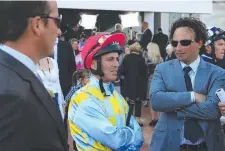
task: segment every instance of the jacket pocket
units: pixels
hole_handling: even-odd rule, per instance
[[[162,132],[165,132],[167,129],[167,124],[163,122],[158,122],[155,127],[155,130]]]
[[[166,134],[167,130],[167,124],[165,123],[160,122],[156,124],[158,125],[155,126],[154,135],[153,133],[154,138],[159,140],[160,138],[160,140],[165,139],[167,132]]]
[[[166,150],[168,142],[166,141],[168,141],[166,137],[167,135],[167,124],[163,122],[159,122],[155,127],[152,137],[151,143],[150,145],[150,149],[156,151],[168,151]]]

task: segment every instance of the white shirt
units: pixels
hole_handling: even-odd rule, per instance
[[[189,72],[190,80],[191,78],[192,86],[192,87],[194,91],[195,78],[197,71],[197,69],[200,63],[200,58],[198,55],[198,58],[193,62],[189,65],[186,64],[180,61],[182,68],[183,71],[184,67],[189,66],[190,66],[192,70]],[[194,97],[194,93],[192,92],[191,91],[192,102],[196,101],[195,100]]]
[[[148,29],[150,28],[146,28],[143,32],[142,34],[144,34],[147,29]]]
[[[34,61],[32,59],[18,51],[14,49],[3,44],[0,44],[0,50],[1,50],[8,54],[23,64],[29,69],[36,75],[36,65]]]
[[[59,105],[59,109],[61,113],[63,119],[64,117],[64,109],[63,111],[64,105],[65,103],[63,94],[62,92],[60,83],[59,78],[59,72],[57,62],[53,59],[49,57],[47,58],[52,61],[53,65],[53,67],[50,71],[46,70],[42,70],[39,68],[37,68],[37,72],[39,75],[46,89],[58,94],[58,100],[57,100]]]
[[[200,58],[198,55],[198,57],[195,61],[188,65],[182,62],[180,62],[183,70],[185,68],[183,67],[189,66],[193,69],[189,72],[189,74],[191,81],[193,90],[194,90],[195,78],[199,64],[200,64]],[[204,138],[201,138],[195,143],[194,144],[188,140],[187,141],[184,137],[184,126],[182,126],[181,140],[181,144],[197,145],[203,142],[204,140]],[[192,102],[195,102],[194,92],[191,92],[191,96]]]
[[[58,57],[57,59],[58,55],[58,39],[57,37],[55,42],[54,49],[54,59],[57,63]]]

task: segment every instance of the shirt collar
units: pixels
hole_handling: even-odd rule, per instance
[[[146,28],[143,32],[143,33],[147,30],[150,28]]]
[[[59,40],[57,36],[55,43],[55,44],[59,44],[58,43]]]
[[[14,58],[23,64],[28,68],[36,75],[37,67],[35,63],[32,59],[20,52],[10,47],[3,44],[0,44],[0,49]]]
[[[103,81],[103,86],[106,92],[106,96],[107,95],[113,94],[114,88],[114,86],[112,82],[108,83],[104,83]],[[89,82],[90,84],[95,86],[96,87],[100,88],[99,85],[99,79],[98,79],[92,74],[90,77],[90,81]]]
[[[198,55],[198,58],[193,62],[189,65],[186,64],[180,61],[182,68],[182,69],[187,66],[190,66],[191,67],[193,72],[196,73],[197,71],[197,69],[200,63],[200,58]]]

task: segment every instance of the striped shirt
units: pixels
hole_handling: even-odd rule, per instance
[[[71,89],[65,98],[65,103],[67,107],[67,103],[68,105],[71,98],[75,93],[75,92],[81,88],[82,86],[80,82],[78,82],[77,85],[72,86]]]

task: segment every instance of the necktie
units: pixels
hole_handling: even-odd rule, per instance
[[[185,139],[186,139],[190,141],[193,143],[197,142],[202,136],[203,138],[203,132],[201,128],[195,119],[187,119],[186,121],[185,119],[184,126],[184,135]],[[193,91],[191,80],[190,75],[189,77],[189,72],[192,70],[190,66],[186,66],[185,68],[184,66],[183,72],[184,70],[184,75],[187,91]]]

